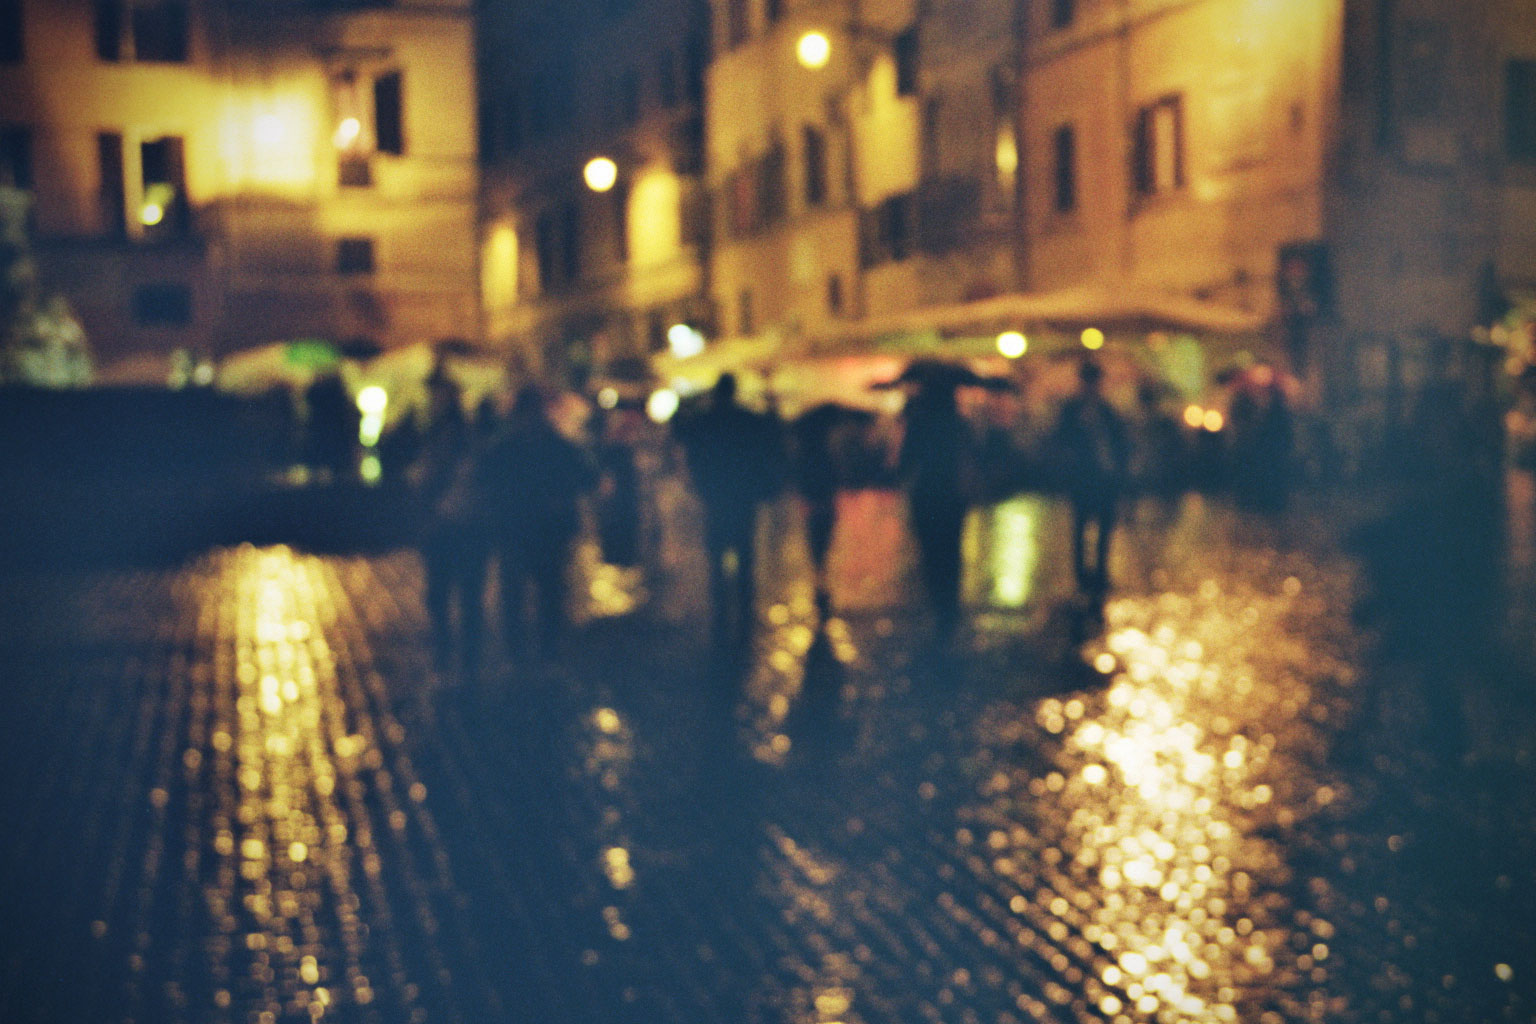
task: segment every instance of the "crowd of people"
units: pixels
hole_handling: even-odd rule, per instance
[[[566,586],[575,541],[589,522],[608,562],[632,566],[643,562],[644,491],[637,459],[638,410],[597,410],[578,443],[556,426],[547,392],[534,385],[519,390],[504,417],[487,406],[471,418],[450,375],[439,365],[428,382],[429,406],[411,476],[423,515],[419,538],[437,661],[445,672],[477,673],[485,650],[487,593],[495,569],[500,633],[508,653],[553,655],[564,643],[570,599]],[[965,387],[996,385],[958,366],[914,364],[898,383],[907,393],[894,442],[886,445],[878,417],[854,408],[823,404],[785,423],[774,413],[744,406],[734,374],[723,374],[710,392],[680,409],[663,443],[676,453],[702,514],[702,544],[708,565],[710,636],[719,650],[743,650],[753,637],[759,509],[788,489],[798,494],[823,619],[832,611],[826,574],[840,490],[875,480],[904,489],[921,587],[940,644],[948,641],[961,621],[962,531],[968,511],[1003,479],[1011,487],[1018,474],[994,472],[999,455],[958,400]],[[1101,364],[1086,358],[1078,366],[1076,392],[1059,405],[1036,453],[1016,457],[1035,466],[1039,484],[1063,493],[1071,505],[1073,565],[1081,594],[1098,601],[1109,587],[1110,549],[1120,508],[1129,489],[1164,490],[1180,488],[1188,475],[1171,462],[1197,457],[1168,416],[1123,413],[1106,397]],[[1235,394],[1231,407],[1232,483],[1243,500],[1268,513],[1282,509],[1289,484],[1292,432],[1285,394],[1271,375]]]

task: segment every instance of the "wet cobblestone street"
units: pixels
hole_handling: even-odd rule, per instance
[[[462,1021],[892,1024],[899,1022],[1536,1022],[1536,747],[1530,678],[1429,680],[1355,624],[1363,582],[1340,546],[1346,514],[1310,507],[1279,528],[1202,499],[1140,509],[1117,546],[1116,588],[1096,625],[1069,600],[1065,513],[1053,499],[1025,495],[975,514],[967,538],[969,627],[955,650],[932,650],[896,497],[872,490],[845,494],[830,568],[835,617],[820,625],[793,506],[766,514],[759,642],[741,664],[724,664],[700,633],[705,587],[688,504],[673,494],[646,578],[582,557],[586,612],[560,659],[496,659],[483,681],[459,686],[433,675],[415,553],[320,556],[286,546],[219,548],[174,567],[16,573],[4,582],[5,715],[0,720],[0,918],[0,1021],[107,1022]],[[1456,686],[1470,753],[1452,764],[1434,752],[1439,686]]]

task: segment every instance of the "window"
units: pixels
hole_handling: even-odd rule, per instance
[[[3,125],[0,129],[0,186],[26,190],[33,188],[31,131],[25,126]]]
[[[370,160],[364,155],[354,154],[342,154],[338,164],[338,184],[344,187],[369,187],[373,183]]]
[[[20,63],[24,58],[22,0],[0,0],[0,63]]]
[[[785,147],[781,141],[775,141],[757,164],[756,182],[757,186],[757,222],[760,227],[769,227],[781,221],[787,215],[786,162]]]
[[[738,309],[739,313],[738,322],[738,333],[743,336],[749,336],[755,333],[756,325],[753,292],[749,289],[742,289],[739,294]]]
[[[581,249],[582,239],[580,213],[577,203],[567,202],[563,207],[561,213],[561,267],[564,281],[573,282],[579,280],[581,273]]]
[[[824,132],[816,126],[805,125],[802,134],[802,157],[804,181],[804,200],[807,207],[820,207],[827,200],[827,142]]]
[[[1071,25],[1075,16],[1075,0],[1051,0],[1050,9],[1051,27],[1057,29],[1065,28]]]
[[[772,24],[780,20],[783,16],[784,10],[784,4],[783,0],[764,0],[764,6],[765,18],[768,23]]]
[[[121,237],[126,233],[127,190],[125,177],[124,140],[119,133],[100,133],[98,137],[98,159],[100,184],[99,207],[104,231],[108,236]]]
[[[1053,137],[1053,206],[1057,213],[1069,213],[1077,208],[1076,175],[1076,144],[1074,127],[1069,124],[1057,127]]]
[[[336,273],[345,275],[372,274],[375,269],[374,239],[366,237],[349,237],[338,239],[336,246]]]
[[[1182,96],[1172,95],[1161,99],[1141,109],[1137,115],[1134,132],[1133,159],[1133,180],[1136,193],[1144,197],[1159,195],[1182,188],[1185,182],[1182,112]]]
[[[727,0],[727,48],[734,48],[746,42],[750,34],[749,11],[748,0]]]
[[[912,253],[916,229],[916,206],[913,194],[907,193],[888,198],[874,209],[864,211],[861,220],[861,260],[866,267],[908,258]]]
[[[1536,162],[1536,59],[1515,59],[1506,64],[1505,131],[1506,154],[1511,161]]]
[[[155,327],[172,328],[187,327],[192,321],[192,294],[189,286],[178,283],[154,283],[137,287],[133,293],[132,306],[133,322],[140,327]]]
[[[104,61],[185,62],[189,55],[189,9],[185,0],[95,0],[95,40],[98,57]]]
[[[842,277],[838,274],[830,274],[827,280],[827,303],[829,312],[834,316],[841,316],[844,311],[844,298]]]
[[[919,35],[915,25],[896,36],[893,46],[896,69],[896,82],[897,94],[905,96],[914,95],[918,92],[919,62]]]
[[[184,234],[189,227],[189,214],[185,185],[184,144],[181,138],[168,136],[140,143],[141,191],[139,202],[138,219],[146,238],[160,238]]]
[[[402,155],[406,152],[403,119],[403,78],[400,72],[392,71],[377,76],[373,83],[375,145],[378,152],[394,155]]]

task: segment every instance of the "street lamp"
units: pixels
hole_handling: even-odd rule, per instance
[[[610,158],[603,155],[589,159],[583,170],[583,176],[586,184],[593,192],[602,193],[610,191],[617,183],[618,171],[617,164]]]
[[[808,30],[799,37],[795,50],[798,62],[804,67],[811,70],[818,70],[826,66],[830,59],[831,49],[830,40],[824,32],[817,30]]]

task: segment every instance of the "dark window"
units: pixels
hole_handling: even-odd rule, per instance
[[[753,292],[749,289],[743,289],[739,295],[739,308],[738,326],[740,335],[747,336],[754,334],[756,329],[756,323]]]
[[[826,137],[822,130],[815,126],[808,125],[803,128],[802,145],[804,184],[804,200],[807,206],[814,207],[822,205],[827,199],[827,166],[828,162]]]
[[[787,213],[786,162],[785,148],[782,142],[775,142],[760,161],[756,177],[757,189],[757,222],[760,227],[772,226],[782,220]]]
[[[619,262],[627,262],[629,258],[628,231],[629,186],[624,182],[619,182],[609,192],[612,203],[615,238],[615,253]]]
[[[147,237],[162,237],[183,234],[189,226],[189,212],[185,186],[184,143],[180,137],[163,137],[141,143],[140,150],[142,182],[142,203],[139,216]]]
[[[567,202],[561,212],[561,269],[564,282],[574,282],[580,279],[581,273],[581,251],[582,237],[579,205],[573,202]]]
[[[371,274],[375,269],[374,239],[365,237],[351,237],[339,239],[336,246],[336,273],[341,274]]]
[[[192,292],[188,285],[176,283],[156,283],[137,287],[134,292],[132,313],[135,324],[141,327],[186,327],[192,322]]]
[[[551,290],[559,283],[557,275],[559,266],[558,251],[558,241],[554,216],[547,212],[539,216],[535,224],[535,251],[539,270],[540,286],[545,291]]]
[[[119,0],[96,0],[94,7],[94,26],[96,51],[99,58],[105,61],[117,61],[122,59],[123,11]]]
[[[388,72],[375,78],[373,85],[375,145],[379,152],[394,155],[402,155],[406,152],[403,120],[403,80],[400,72]]]
[[[1075,0],[1051,0],[1050,8],[1051,18],[1051,26],[1058,29],[1068,27],[1073,21],[1075,14]]]
[[[100,207],[105,234],[119,238],[126,232],[126,190],[123,143],[122,135],[115,133],[100,133],[98,137],[98,159],[100,175]]]
[[[667,330],[667,323],[664,309],[658,307],[648,311],[646,315],[646,334],[648,351],[653,352],[665,351],[668,347]]]
[[[915,234],[915,204],[913,195],[909,193],[888,198],[874,209],[864,211],[861,220],[861,260],[866,267],[908,258],[912,253]]]
[[[897,79],[896,86],[898,95],[915,95],[918,90],[919,52],[919,37],[916,25],[899,34],[895,39],[893,45]]]
[[[748,0],[727,0],[727,48],[734,48],[744,43],[749,37],[750,29]]]
[[[26,126],[0,125],[0,185],[25,190],[32,188],[33,182],[31,132]]]
[[[17,63],[23,60],[24,54],[22,4],[22,0],[0,0],[0,63]]]
[[[367,187],[372,185],[371,163],[365,155],[345,154],[340,157],[338,164],[338,184],[344,187]]]
[[[827,280],[827,302],[829,312],[835,316],[841,316],[844,310],[843,282],[841,276],[837,274],[831,274]]]
[[[1536,59],[1509,60],[1506,66],[1505,123],[1506,152],[1509,159],[1522,162],[1536,162]]]
[[[141,61],[172,62],[185,62],[188,58],[188,33],[189,13],[187,5],[179,0],[134,0],[131,13],[131,21],[135,59]]]
[[[1135,125],[1133,155],[1133,179],[1136,192],[1143,196],[1157,195],[1183,188],[1185,178],[1182,109],[1182,98],[1175,95],[1160,99],[1138,111]]]
[[[940,174],[940,144],[943,110],[943,101],[941,96],[931,95],[923,102],[920,135],[920,165],[922,177],[930,178]]]
[[[1053,198],[1054,208],[1057,212],[1064,213],[1076,210],[1077,203],[1076,147],[1074,126],[1063,125],[1057,128],[1053,136]]]
[[[764,0],[764,5],[765,19],[771,24],[776,22],[782,18],[784,5],[782,0]]]

